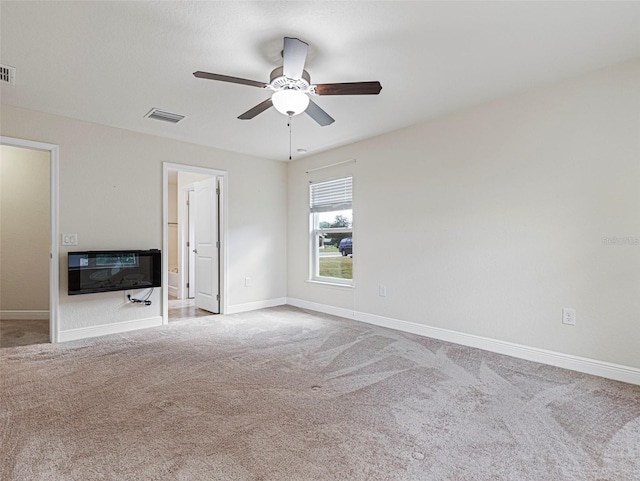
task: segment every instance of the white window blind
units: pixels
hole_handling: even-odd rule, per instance
[[[315,183],[310,185],[310,204],[311,212],[323,212],[352,209],[352,177],[343,178]]]

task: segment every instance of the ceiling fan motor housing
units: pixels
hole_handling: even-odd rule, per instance
[[[311,85],[309,73],[304,69],[300,79],[292,79],[283,75],[283,67],[278,67],[271,72],[270,77],[270,83],[267,87],[275,91],[291,89],[298,90],[306,93],[310,93],[310,85]]]

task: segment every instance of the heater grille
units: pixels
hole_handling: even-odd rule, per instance
[[[0,83],[15,85],[16,68],[5,65],[0,65]]]
[[[154,108],[146,114],[145,117],[175,124],[179,122],[186,117],[183,115],[177,114],[165,111],[155,108]]]

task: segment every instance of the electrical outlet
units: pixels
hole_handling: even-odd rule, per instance
[[[571,325],[575,326],[576,324],[576,310],[571,308],[563,308],[563,315],[562,320],[563,324]]]
[[[379,296],[382,297],[386,297],[387,295],[387,290],[386,285],[379,285]]]
[[[252,279],[249,277],[245,277],[245,287],[251,287],[252,285]]]

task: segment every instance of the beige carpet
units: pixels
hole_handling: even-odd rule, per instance
[[[49,320],[0,320],[0,348],[8,347],[23,346],[34,344],[48,343],[50,338],[49,333]]]
[[[0,439],[2,445],[0,476],[1,480],[227,480],[231,481],[394,480],[632,481],[640,479],[640,387],[634,386],[292,308],[282,307],[235,315],[209,317],[175,322],[166,327],[72,343],[0,349],[1,376]]]

